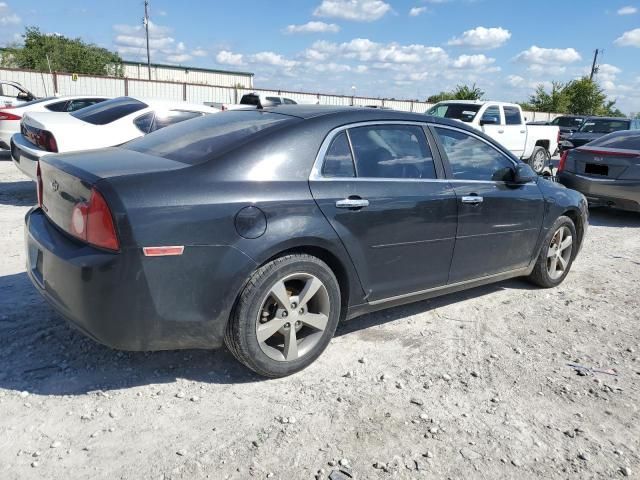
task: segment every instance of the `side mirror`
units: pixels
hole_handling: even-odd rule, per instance
[[[34,99],[33,95],[27,92],[20,92],[19,94],[18,92],[17,98],[18,100],[29,101],[33,100]]]
[[[498,119],[494,117],[488,117],[486,118],[482,118],[480,121],[480,126],[489,125],[498,125],[499,123]]]
[[[519,163],[516,167],[513,176],[513,182],[517,184],[525,184],[537,180],[537,175],[533,169],[527,164]]]

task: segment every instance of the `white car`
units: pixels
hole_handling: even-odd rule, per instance
[[[472,101],[458,100],[439,102],[426,112],[428,115],[459,120],[483,132],[501,144],[515,156],[527,162],[537,173],[541,174],[549,170],[549,159],[558,148],[559,134],[559,127],[549,125],[527,125],[519,105],[510,103],[489,101]]]
[[[103,101],[107,100],[109,97],[93,96],[86,96],[75,96],[51,97],[34,100],[30,102],[22,103],[15,107],[10,107],[0,108],[0,149],[9,149],[10,138],[16,133],[20,132],[20,123],[23,117],[26,113],[37,112],[72,112]]]
[[[5,107],[17,106],[17,105],[34,100],[37,97],[17,82],[9,81],[0,81],[0,108]]]
[[[245,94],[242,96],[239,104],[209,103],[208,104],[222,110],[244,110],[269,107],[281,105],[288,105],[297,104],[298,102],[290,98],[277,95],[266,95],[261,93],[257,93],[253,93]]]
[[[29,113],[24,116],[21,125],[21,132],[14,135],[11,140],[11,155],[16,166],[32,180],[36,180],[38,160],[45,155],[117,146],[167,126],[207,114],[218,113],[218,109],[203,105],[161,100],[146,100],[129,97],[119,97],[71,113],[63,114],[48,112]]]

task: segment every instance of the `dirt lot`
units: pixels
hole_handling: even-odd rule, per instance
[[[0,269],[0,467],[2,479],[51,479],[92,478],[127,479],[270,478],[279,479],[350,478],[340,469],[358,479],[415,478],[487,479],[512,478],[640,478],[640,328],[640,215],[593,210],[587,242],[566,282],[555,290],[539,290],[522,281],[511,281],[362,317],[342,326],[325,354],[312,367],[288,379],[265,381],[245,371],[227,352],[192,351],[130,354],[108,350],[70,329],[39,297],[24,274],[23,215],[36,200],[33,185],[18,173],[10,162],[0,161],[0,231],[3,253]],[[617,371],[617,376],[572,369],[568,362]]]

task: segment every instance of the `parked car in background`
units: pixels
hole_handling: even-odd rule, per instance
[[[107,100],[107,97],[95,96],[66,96],[64,97],[49,97],[30,101],[21,104],[16,107],[0,109],[0,149],[9,149],[10,140],[12,136],[20,131],[20,123],[24,114],[32,112],[72,112],[91,105]]]
[[[11,139],[11,155],[16,166],[31,179],[36,180],[36,170],[39,159],[48,154],[101,148],[119,145],[170,125],[205,115],[219,112],[219,110],[207,106],[182,102],[159,100],[146,100],[129,97],[120,97],[87,107],[72,113],[37,112],[25,114],[21,122],[21,132],[14,135]]]
[[[564,140],[560,142],[559,148],[560,152],[574,148],[579,147],[588,143],[607,134],[619,131],[640,129],[640,120],[636,119],[629,119],[617,117],[587,117],[578,130],[569,136]]]
[[[605,135],[585,145],[563,152],[559,165],[557,174],[559,182],[584,194],[592,206],[608,206],[633,211],[640,212],[640,130],[624,130]]]
[[[294,100],[283,96],[258,93],[249,93],[242,96],[239,104],[230,104],[210,102],[205,102],[205,104],[218,108],[224,111],[229,110],[236,110],[262,108],[271,107],[281,105],[293,105],[298,103]]]
[[[36,96],[17,82],[0,80],[0,108],[14,106],[36,99]]]
[[[38,184],[40,204],[26,215],[27,272],[38,291],[74,325],[94,339],[114,348],[133,350],[220,347],[224,342],[240,361],[263,376],[279,377],[299,371],[315,360],[330,342],[339,321],[377,310],[522,275],[541,287],[555,287],[564,280],[581,246],[587,227],[587,202],[581,194],[540,177],[490,137],[460,122],[398,111],[355,107],[284,106],[274,109],[226,112],[182,123],[115,148],[43,157]]]
[[[580,128],[587,116],[583,115],[562,115],[552,120],[549,124],[552,125],[558,126],[560,131],[560,137],[559,137],[561,141],[565,139]]]
[[[500,143],[518,158],[527,161],[537,174],[542,174],[549,165],[550,156],[557,150],[559,134],[558,126],[532,125],[527,125],[519,105],[510,103],[486,101],[460,101],[439,102],[427,111],[427,115],[458,120],[463,122],[474,128],[483,132]]]

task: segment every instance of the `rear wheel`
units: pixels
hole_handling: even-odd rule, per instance
[[[282,377],[302,370],[314,361],[324,350],[333,336],[340,316],[340,292],[337,280],[327,265],[316,257],[304,254],[293,254],[278,258],[268,263],[256,271],[241,294],[227,328],[225,344],[239,361],[260,375],[271,377]]]
[[[538,146],[534,148],[534,149],[528,163],[536,173],[541,174],[544,170],[548,163],[549,159],[549,155],[547,151],[544,147]]]
[[[565,216],[561,216],[556,221],[550,230],[545,239],[534,269],[532,273],[529,277],[530,281],[542,287],[547,288],[554,287],[560,284],[564,280],[570,269],[577,250],[577,236],[575,226],[572,220]]]

